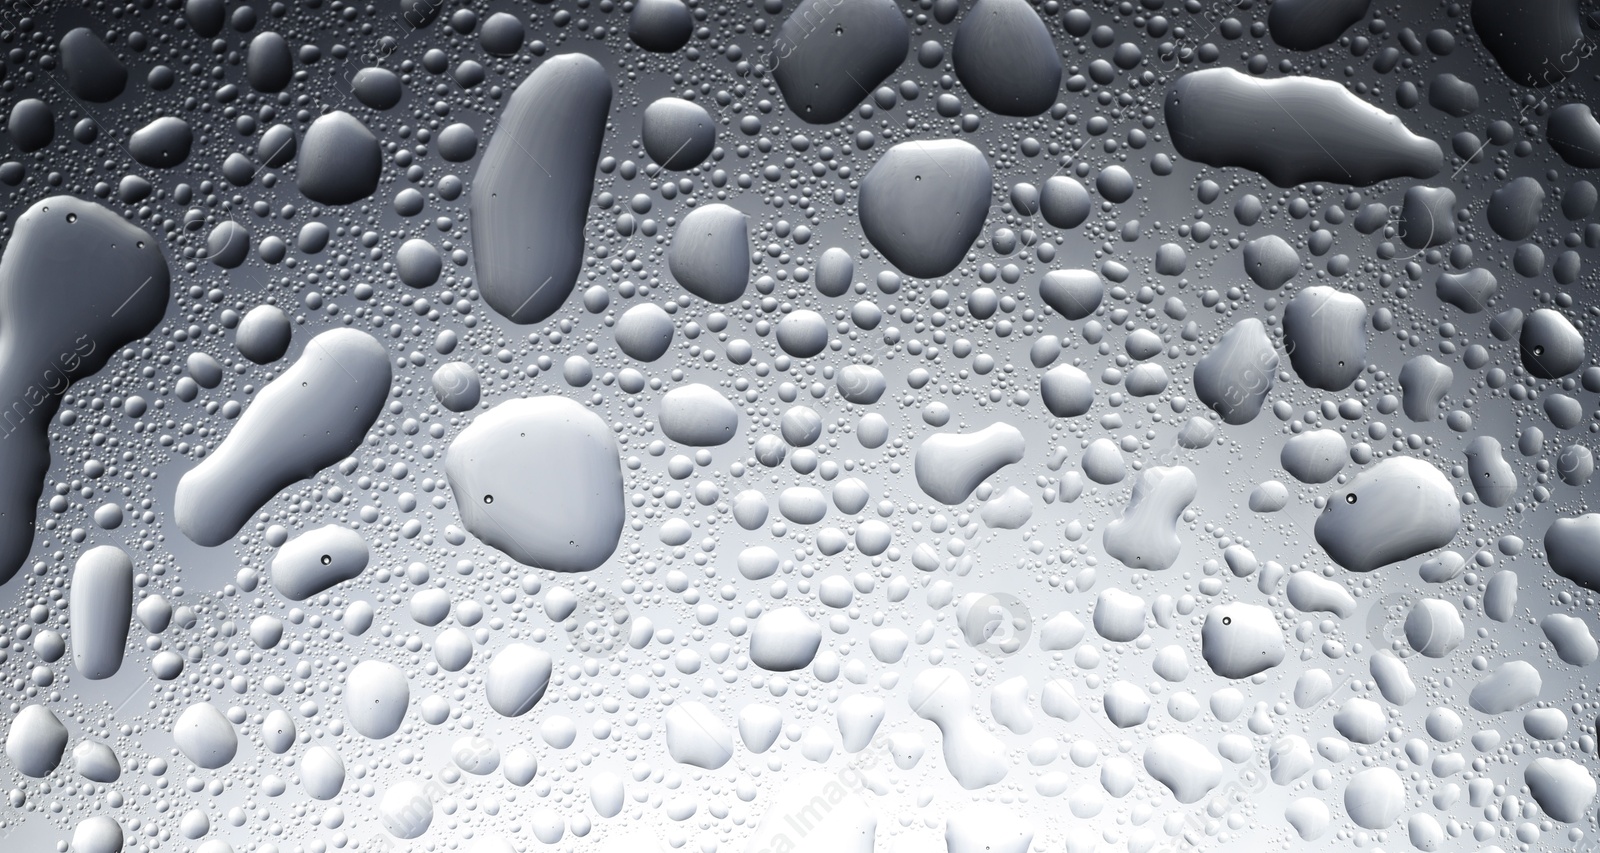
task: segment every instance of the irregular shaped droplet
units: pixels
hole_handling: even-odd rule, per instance
[[[1524,176],[1515,179],[1494,191],[1490,197],[1487,212],[1487,221],[1495,233],[1506,240],[1519,241],[1527,238],[1537,228],[1546,193],[1542,185],[1536,178]]]
[[[872,405],[878,401],[886,390],[887,381],[882,372],[868,365],[850,364],[839,371],[836,382],[840,395],[849,403],[861,405]]]
[[[291,163],[298,150],[298,141],[294,129],[284,124],[276,124],[266,129],[262,134],[256,148],[256,155],[262,163],[271,168],[278,168]]]
[[[1246,318],[1233,325],[1221,338],[1196,364],[1193,381],[1195,392],[1203,404],[1218,412],[1225,423],[1236,425],[1247,423],[1255,418],[1272,386],[1279,362],[1278,357],[1260,319]]]
[[[209,702],[199,702],[189,706],[178,715],[172,731],[173,742],[186,758],[202,769],[213,770],[223,767],[232,761],[238,750],[238,737],[232,725],[219,709]]]
[[[1007,487],[1005,491],[985,502],[978,514],[986,526],[995,529],[1013,530],[1022,528],[1032,516],[1034,509],[1032,498],[1028,494],[1013,486]]]
[[[1480,500],[1487,505],[1496,508],[1507,506],[1518,491],[1518,478],[1513,468],[1503,457],[1500,443],[1492,436],[1480,435],[1468,444],[1465,450],[1469,479]]]
[[[1330,612],[1341,617],[1348,617],[1356,613],[1357,601],[1344,586],[1333,580],[1311,571],[1297,571],[1290,575],[1285,587],[1286,596],[1293,607],[1303,612]]]
[[[1178,446],[1188,449],[1199,449],[1209,446],[1215,439],[1217,432],[1217,427],[1210,421],[1197,415],[1188,419],[1180,428],[1174,440]]]
[[[448,448],[445,472],[466,530],[525,565],[561,572],[589,571],[602,565],[616,549],[624,519],[623,490],[618,449],[604,420],[581,405],[562,397],[544,396],[507,400],[475,419]]]
[[[355,73],[350,81],[351,91],[361,103],[376,110],[388,110],[397,105],[404,96],[404,83],[399,75],[388,69],[370,65]],[[466,125],[457,124],[447,127],[438,138],[438,150],[445,159],[455,163],[470,159],[471,153],[463,154],[460,147],[464,139],[473,139],[472,147],[475,153],[475,133]]]
[[[1484,714],[1497,715],[1516,709],[1537,699],[1542,688],[1542,678],[1537,668],[1525,661],[1513,660],[1502,664],[1472,689],[1468,695],[1468,705]]]
[[[666,743],[669,755],[676,762],[714,771],[725,764],[733,755],[732,731],[710,709],[700,702],[689,701],[676,703],[665,714]]]
[[[778,29],[769,59],[773,78],[792,113],[810,124],[830,124],[844,118],[900,66],[909,49],[909,29],[904,15],[892,0],[858,0],[844,4],[827,0],[803,0]]]
[[[738,730],[742,741],[751,752],[759,754],[766,752],[776,741],[782,731],[783,723],[783,713],[770,705],[754,702],[745,706],[740,711],[738,721]]]
[[[915,479],[923,492],[942,503],[953,505],[964,502],[981,483],[1007,465],[1020,461],[1025,453],[1026,442],[1021,432],[1010,424],[996,423],[976,432],[962,434],[938,433],[925,440],[917,450],[914,462]]]
[[[958,79],[975,100],[987,110],[1003,116],[1028,117],[1043,113],[1054,104],[1060,88],[1063,67],[1049,31],[1033,7],[1024,0],[978,0],[967,11],[956,33],[952,48],[952,62]]]
[[[1408,360],[1401,368],[1398,380],[1402,390],[1402,408],[1408,418],[1420,424],[1436,419],[1438,413],[1439,403],[1450,389],[1454,378],[1453,368],[1428,355],[1419,355]]]
[[[1370,660],[1369,670],[1382,696],[1388,701],[1394,704],[1406,704],[1417,694],[1417,687],[1409,672],[1405,663],[1386,648],[1374,654]]]
[[[1569,721],[1566,714],[1558,708],[1535,708],[1527,712],[1523,718],[1524,729],[1531,736],[1539,740],[1552,741],[1561,739],[1568,729]]]
[[[80,821],[74,829],[70,848],[76,853],[120,853],[124,848],[124,830],[114,817],[106,815],[96,815]]]
[[[1058,418],[1069,418],[1084,414],[1092,407],[1094,399],[1094,384],[1085,372],[1073,365],[1063,364],[1053,367],[1042,376],[1040,382],[1040,398],[1051,415]]]
[[[1354,294],[1336,291],[1326,286],[1313,286],[1304,289],[1290,301],[1284,312],[1283,323],[1285,347],[1295,372],[1308,386],[1328,391],[1339,391],[1350,385],[1363,371],[1366,365],[1367,340],[1366,336],[1367,310],[1363,300]]]
[[[1546,557],[1551,568],[1556,574],[1590,590],[1600,591],[1600,513],[1587,513],[1574,517],[1558,518],[1547,528],[1544,538]]]
[[[1469,313],[1481,313],[1498,291],[1498,279],[1489,271],[1482,268],[1473,268],[1460,273],[1442,272],[1436,281],[1436,293],[1441,300]]]
[[[189,124],[182,119],[172,116],[164,116],[155,119],[131,134],[128,140],[128,150],[137,162],[148,167],[165,169],[175,167],[188,159],[194,140],[194,134]]]
[[[862,232],[875,248],[900,270],[916,278],[938,278],[959,265],[982,230],[992,196],[992,170],[981,150],[959,139],[902,142],[889,149],[861,181],[858,203]]]
[[[694,447],[720,446],[731,440],[738,430],[739,412],[728,399],[709,386],[697,383],[676,387],[661,398],[659,420],[662,431],[671,440]]]
[[[54,771],[63,757],[68,739],[68,731],[54,712],[42,705],[30,704],[22,707],[11,720],[5,747],[6,754],[19,773],[31,778],[42,778]]]
[[[1455,214],[1456,194],[1448,188],[1417,185],[1407,189],[1403,198],[1399,224],[1401,238],[1406,246],[1419,250],[1447,243],[1455,237]]]
[[[1087,317],[1099,308],[1104,298],[1105,285],[1101,276],[1092,270],[1082,269],[1048,271],[1041,279],[1039,286],[1041,299],[1053,310],[1069,321],[1076,321]]]
[[[1587,484],[1595,472],[1595,457],[1592,451],[1580,444],[1572,444],[1563,449],[1557,460],[1557,472],[1564,483],[1574,486],[1582,486]]]
[[[1085,475],[1089,480],[1102,485],[1111,485],[1122,481],[1126,475],[1127,467],[1117,443],[1108,438],[1096,438],[1086,448],[1080,461]]]
[[[1576,428],[1583,420],[1583,407],[1581,402],[1571,396],[1555,392],[1547,392],[1543,397],[1543,408],[1546,416],[1551,424],[1562,430],[1570,430]]]
[[[760,617],[751,631],[750,648],[750,660],[767,671],[788,672],[798,670],[810,665],[821,645],[822,631],[820,626],[797,607],[786,607],[772,610]]]
[[[1371,830],[1384,829],[1390,826],[1396,821],[1406,805],[1406,788],[1398,773],[1387,767],[1375,767],[1356,773],[1345,787],[1344,798],[1345,811],[1358,826]]]
[[[312,339],[297,362],[261,390],[217,449],[181,478],[175,494],[174,513],[179,527],[192,541],[205,546],[219,545],[231,538],[261,507],[286,486],[309,477],[356,450],[389,395],[392,374],[386,348],[370,335],[353,329],[333,329]]]
[[[1257,485],[1251,492],[1247,500],[1247,505],[1251,511],[1259,513],[1267,513],[1276,512],[1282,509],[1287,505],[1289,497],[1287,487],[1282,483],[1276,480],[1268,480]]]
[[[615,817],[622,810],[626,794],[625,786],[620,776],[610,772],[602,772],[594,776],[590,781],[589,789],[590,801],[598,814],[606,818]]]
[[[1096,601],[1093,613],[1093,623],[1096,633],[1105,639],[1115,642],[1131,642],[1144,633],[1145,625],[1146,602],[1140,597],[1119,589],[1111,588],[1101,592]]]
[[[1522,324],[1519,339],[1519,349],[1522,365],[1534,376],[1545,379],[1556,379],[1576,371],[1583,363],[1585,356],[1585,346],[1582,335],[1563,314],[1548,308],[1539,308],[1530,313]]]
[[[352,728],[365,737],[377,740],[384,739],[398,731],[404,719],[410,701],[410,687],[405,675],[398,667],[384,661],[364,660],[352,667],[345,680],[343,701],[346,716]],[[485,679],[486,683],[493,683],[494,671],[492,667]]]
[[[642,121],[641,140],[649,157],[667,170],[684,170],[702,162],[710,156],[716,140],[716,127],[709,113],[698,104],[678,98],[667,97],[654,101],[645,108]]]
[[[151,332],[166,312],[170,290],[170,272],[158,241],[104,206],[65,196],[51,196],[32,205],[15,220],[0,266],[0,382],[0,469],[6,472],[0,492],[0,584],[10,579],[25,562],[32,544],[39,497],[52,459],[48,429],[71,382],[97,373],[121,348]]]
[[[307,129],[300,144],[296,170],[299,190],[310,200],[326,205],[347,205],[369,197],[377,189],[381,173],[383,157],[379,141],[359,119],[341,110],[333,110],[317,117]],[[480,274],[483,269],[483,258],[480,250]]]
[[[675,231],[668,254],[668,266],[674,278],[690,293],[714,304],[727,304],[740,298],[745,292],[750,273],[750,247],[748,219],[744,213],[725,204],[709,204],[697,208],[685,215]]]
[[[89,780],[102,783],[114,782],[120,777],[122,770],[119,758],[109,745],[92,740],[83,740],[72,751],[74,767],[78,774]]]
[[[1568,164],[1578,168],[1589,169],[1600,168],[1600,124],[1587,104],[1574,102],[1562,105],[1551,111],[1546,125],[1546,137],[1552,149]],[[1565,3],[1571,0],[1561,0]]]
[[[1471,83],[1451,73],[1443,73],[1434,77],[1428,88],[1429,105],[1451,116],[1463,117],[1474,112],[1479,108],[1480,100],[1477,88]]]
[[[1153,466],[1141,471],[1121,517],[1108,523],[1104,535],[1104,545],[1107,553],[1131,568],[1162,570],[1169,568],[1176,562],[1181,550],[1181,543],[1176,530],[1178,518],[1197,495],[1198,484],[1193,472],[1185,466]]]
[[[795,523],[805,525],[818,523],[827,513],[827,500],[825,495],[819,490],[808,487],[791,487],[783,491],[779,497],[779,509],[786,519]]]
[[[1222,677],[1236,679],[1247,678],[1282,663],[1286,652],[1284,636],[1271,611],[1264,607],[1240,603],[1230,603],[1213,607],[1207,614],[1202,628],[1201,645],[1202,656],[1213,671]]]
[[[1075,178],[1067,175],[1054,175],[1047,179],[1040,190],[1039,206],[1041,215],[1047,223],[1057,228],[1068,229],[1075,228],[1087,219],[1092,209],[1092,198],[1082,183]]]
[[[1301,260],[1293,247],[1281,237],[1275,234],[1270,234],[1245,243],[1242,252],[1242,259],[1246,275],[1258,286],[1267,290],[1275,290],[1283,286],[1299,272]]]
[[[1532,760],[1523,773],[1530,793],[1541,809],[1552,818],[1567,823],[1577,823],[1585,820],[1597,792],[1597,781],[1585,766],[1571,759],[1541,756]]]
[[[127,69],[117,58],[113,50],[90,29],[79,27],[67,32],[60,40],[60,64],[66,76],[67,87],[77,97],[92,103],[103,103],[113,100],[123,92],[128,78]]]
[[[1179,78],[1168,90],[1164,110],[1176,149],[1183,157],[1217,167],[1244,167],[1260,173],[1281,188],[1314,181],[1364,186],[1399,177],[1427,178],[1437,173],[1443,164],[1443,153],[1435,142],[1412,134],[1399,119],[1363,101],[1335,81],[1298,77],[1256,79],[1227,67],[1193,71]],[[1251,128],[1251,133],[1239,133],[1239,128]]]
[[[1344,31],[1365,17],[1372,0],[1281,0],[1271,7],[1267,19],[1268,30],[1273,41],[1285,48],[1300,51],[1311,51],[1335,42]]]
[[[1419,566],[1419,575],[1424,581],[1432,583],[1442,583],[1458,577],[1465,569],[1465,558],[1453,551],[1445,551],[1436,556],[1425,561]]]
[[[1558,613],[1546,615],[1540,622],[1541,629],[1562,661],[1573,666],[1588,666],[1600,658],[1600,643],[1595,639],[1586,622],[1579,618]]]
[[[1307,796],[1297,798],[1290,802],[1284,809],[1285,820],[1296,832],[1302,840],[1313,840],[1321,837],[1326,831],[1333,817],[1327,805],[1321,799]]]
[[[1404,623],[1404,632],[1408,644],[1419,653],[1429,658],[1444,658],[1460,645],[1465,635],[1465,625],[1458,610],[1450,602],[1440,599],[1427,598],[1417,601],[1411,608]]]
[[[587,212],[612,97],[612,83],[600,63],[582,54],[570,53],[544,60],[513,92],[484,151],[472,183],[471,199],[472,243],[482,296],[495,311],[518,324],[539,323],[553,314],[572,292],[582,265]]]
[[[553,659],[543,649],[523,643],[516,643],[507,646],[493,656],[484,680],[487,701],[493,710],[505,717],[518,717],[530,711],[544,696],[553,671]]]
[[[1061,612],[1048,620],[1040,627],[1040,647],[1047,651],[1053,651],[1069,649],[1080,643],[1086,633],[1086,627],[1077,617],[1068,612]]]
[[[997,784],[1010,772],[1004,745],[984,728],[971,712],[971,688],[965,677],[958,670],[942,667],[929,667],[913,680],[907,699],[912,709],[918,716],[935,724],[942,735],[944,760],[948,770],[962,788],[972,790]]]
[[[1197,802],[1222,782],[1222,769],[1220,761],[1204,746],[1197,741],[1184,735],[1169,733],[1157,736],[1146,745],[1143,754],[1143,766],[1150,776],[1169,790],[1180,803],[1189,804]]]
[[[359,533],[347,527],[336,525],[326,525],[307,532],[287,542],[272,560],[270,574],[274,587],[287,598],[298,601],[312,597],[344,581],[357,577],[369,562],[370,552],[367,543]]]
[[[1303,483],[1318,484],[1332,480],[1343,468],[1349,457],[1343,435],[1336,430],[1324,428],[1304,432],[1294,436],[1286,441],[1280,453],[1280,465],[1293,477]]]
[[[74,664],[85,678],[94,680],[107,678],[116,673],[121,666],[130,628],[134,576],[132,560],[126,552],[116,546],[98,546],[85,552],[75,564],[70,587],[70,606],[69,613]]]
[[[1445,546],[1453,539],[1461,524],[1460,503],[1446,477],[1430,464],[1414,457],[1398,456],[1386,459],[1354,477],[1346,486],[1330,495],[1314,526],[1315,539],[1335,562],[1350,571],[1365,572]]]
[[[1334,715],[1332,721],[1337,732],[1351,742],[1370,745],[1379,741],[1384,736],[1387,726],[1387,720],[1383,710],[1375,701],[1360,697],[1353,697],[1345,701]]]
[[[1309,744],[1301,737],[1291,735],[1280,738],[1272,744],[1268,758],[1270,778],[1276,784],[1286,786],[1310,771],[1315,759]]]
[[[1498,622],[1509,622],[1514,615],[1518,596],[1518,574],[1510,570],[1503,570],[1493,575],[1484,594],[1483,607],[1485,615]]]
[[[875,696],[851,695],[840,702],[837,713],[837,722],[843,746],[847,752],[856,753],[866,748],[886,715],[887,709],[884,699]]]

